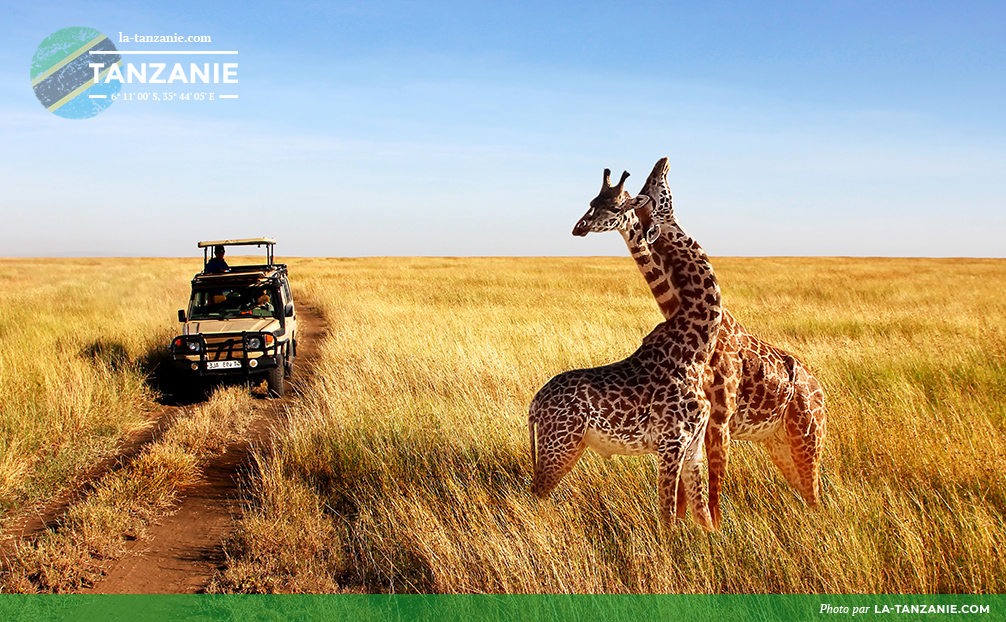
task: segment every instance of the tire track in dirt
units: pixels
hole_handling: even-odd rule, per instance
[[[314,309],[301,305],[298,316],[298,350],[292,378],[287,380],[286,398],[257,400],[253,408],[256,412],[247,437],[231,445],[224,452],[203,461],[200,480],[182,491],[177,507],[169,514],[158,519],[148,530],[148,537],[128,543],[125,556],[102,565],[104,576],[84,593],[200,593],[224,561],[223,544],[242,512],[239,483],[248,472],[253,447],[260,447],[268,441],[273,425],[281,421],[285,408],[299,393],[313,374],[325,329],[323,320]],[[74,503],[84,498],[103,477],[129,464],[182,412],[182,407],[166,406],[156,413],[151,424],[129,436],[115,454],[103,460],[76,481],[72,489],[46,504],[8,523],[0,552],[5,560],[14,541],[34,538],[55,525]]]
[[[0,554],[5,560],[9,555],[11,546],[18,540],[31,538],[46,530],[57,525],[59,520],[72,505],[85,497],[103,477],[128,465],[163,431],[169,428],[172,422],[180,412],[179,408],[165,406],[154,413],[152,418],[139,429],[127,435],[112,454],[100,460],[83,474],[75,478],[69,489],[42,503],[38,503],[8,520],[1,537]]]

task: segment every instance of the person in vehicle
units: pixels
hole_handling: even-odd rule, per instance
[[[251,313],[257,316],[269,316],[273,315],[274,308],[272,304],[269,292],[265,290],[260,290],[255,296],[252,302],[246,304],[243,308],[246,313]]]
[[[229,270],[229,266],[224,259],[225,249],[223,245],[218,245],[214,247],[214,257],[207,262],[205,268],[204,272],[209,273],[221,273]]]

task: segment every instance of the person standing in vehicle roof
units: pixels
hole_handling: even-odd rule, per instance
[[[214,257],[207,262],[205,268],[204,272],[209,273],[220,273],[228,271],[229,267],[224,259],[225,249],[223,245],[216,245],[214,248]]]

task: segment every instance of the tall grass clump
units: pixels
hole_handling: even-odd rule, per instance
[[[589,451],[548,500],[538,500],[527,493],[531,475],[526,419],[529,400],[550,377],[567,369],[605,364],[628,356],[661,318],[635,267],[626,259],[378,259],[300,260],[292,268],[301,295],[322,310],[329,328],[317,372],[262,461],[252,493],[256,505],[229,546],[230,563],[217,588],[227,591],[526,592],[916,592],[1002,592],[1006,586],[1004,395],[1006,380],[1006,262],[988,260],[714,259],[728,308],[753,332],[799,355],[820,378],[828,394],[828,431],[823,468],[823,508],[808,509],[757,446],[735,442],[726,487],[723,531],[707,535],[690,522],[665,528],[657,518],[654,462],[647,457],[601,459]]]
[[[5,259],[0,272],[0,337],[4,346],[0,350],[0,513],[41,498],[65,485],[76,473],[112,447],[123,434],[143,422],[154,405],[154,394],[146,378],[178,324],[173,312],[187,301],[189,280],[198,267],[194,261],[139,259]]]

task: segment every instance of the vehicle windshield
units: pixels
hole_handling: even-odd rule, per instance
[[[277,317],[273,301],[278,299],[275,291],[260,287],[216,287],[218,288],[198,289],[193,291],[190,306],[189,320],[218,320],[256,317],[260,318]]]

